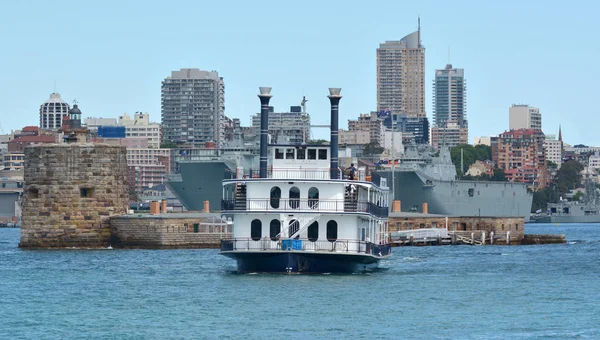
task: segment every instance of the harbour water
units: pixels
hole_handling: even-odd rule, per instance
[[[534,234],[565,233],[568,243],[556,245],[512,246],[459,246],[395,248],[392,258],[382,263],[383,270],[368,274],[342,275],[314,275],[234,274],[234,261],[219,255],[216,250],[76,250],[28,251],[18,249],[19,229],[0,229],[0,339],[91,338],[141,339],[194,338],[300,339],[305,338],[383,338],[532,339],[600,338],[600,227],[595,225],[526,225],[526,232]]]

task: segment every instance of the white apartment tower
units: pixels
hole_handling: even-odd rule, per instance
[[[223,78],[215,71],[205,71],[193,68],[188,68],[173,72],[162,83],[161,99],[162,119],[162,140],[166,142],[195,147],[204,146],[205,142],[213,141],[218,144],[223,144],[222,136],[224,109],[224,85]]]
[[[59,93],[52,93],[49,99],[40,106],[40,129],[58,130],[62,125],[62,120],[64,115],[67,115],[70,108],[69,104],[67,103],[61,98]]]
[[[531,129],[542,130],[542,119],[541,114],[539,108],[531,107],[529,105],[521,104],[513,104],[509,109],[509,130],[526,129]]]
[[[418,30],[404,37],[398,41],[387,41],[381,44],[377,50],[377,107],[378,111],[390,109],[393,115],[405,114],[411,117],[425,117],[425,49],[421,43],[420,36],[420,23]]]

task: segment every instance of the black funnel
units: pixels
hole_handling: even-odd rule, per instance
[[[338,154],[338,134],[339,106],[339,102],[342,97],[340,94],[342,88],[329,88],[330,95],[328,97],[330,100],[331,106],[330,139],[330,147],[331,151],[330,158],[330,179],[339,179],[339,175],[340,173],[339,169]]]
[[[267,161],[268,139],[268,126],[269,104],[270,98],[273,96],[269,93],[271,92],[271,87],[260,87],[260,93],[258,96],[260,100],[261,104],[261,114],[260,137],[260,148],[259,171],[259,178],[267,178]]]

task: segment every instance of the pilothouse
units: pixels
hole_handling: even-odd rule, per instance
[[[337,127],[338,123],[338,105],[341,98],[340,89],[330,88],[331,116],[331,145],[272,145],[268,149],[267,140],[270,88],[262,87],[259,96],[261,103],[261,130],[260,165],[258,170],[238,168],[232,178],[223,181],[222,212],[233,218],[233,238],[221,240],[221,254],[237,260],[237,272],[323,273],[328,272],[354,272],[367,271],[376,268],[380,260],[392,255],[388,237],[388,188],[385,179],[373,173],[372,178],[359,170],[355,179],[343,178],[344,171],[338,165]]]

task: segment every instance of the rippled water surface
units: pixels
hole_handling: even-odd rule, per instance
[[[369,274],[345,275],[276,275],[272,274],[236,275],[234,261],[217,254],[217,250],[80,250],[28,251],[18,249],[19,229],[0,229],[0,339],[91,338],[148,339],[179,338],[264,338],[290,339],[313,338],[455,338],[478,339],[531,338],[537,339],[600,338],[600,225],[576,225],[526,225],[527,233],[565,233],[569,242],[565,245],[508,246],[455,246],[394,248],[394,257],[382,263],[383,270]]]

